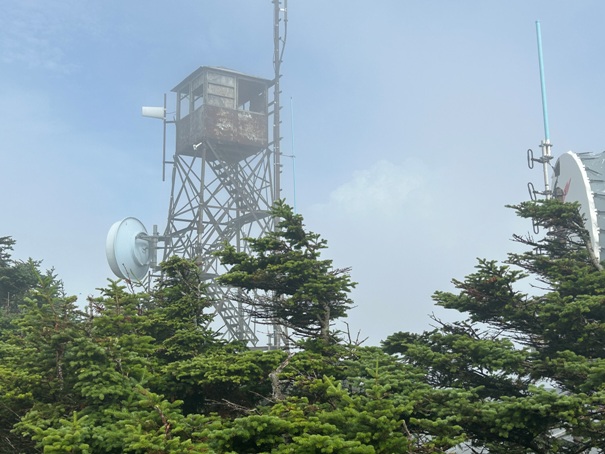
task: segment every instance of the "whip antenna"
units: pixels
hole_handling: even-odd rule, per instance
[[[551,151],[551,147],[548,117],[548,111],[546,91],[545,75],[543,58],[540,21],[536,21],[536,30],[540,76],[541,90],[542,106],[544,130],[544,138],[541,142],[540,147],[542,152],[540,158],[534,158],[533,151],[528,148],[527,155],[528,167],[533,170],[534,162],[542,163],[544,182],[544,191],[536,191],[532,183],[528,183],[528,188],[531,200],[536,200],[536,195],[542,195],[548,200],[552,195],[552,191],[550,185],[549,172],[550,162],[552,158]]]

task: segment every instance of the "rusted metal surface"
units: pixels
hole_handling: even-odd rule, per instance
[[[255,151],[260,151],[268,146],[268,124],[266,115],[247,111],[224,108],[211,105],[204,105],[186,117],[177,122],[177,154],[194,155],[193,145],[206,140],[211,141],[219,147],[223,144],[230,149],[235,145],[242,148],[243,156]]]

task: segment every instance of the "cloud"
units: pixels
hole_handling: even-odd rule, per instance
[[[439,268],[445,243],[452,241],[442,234],[444,221],[440,212],[444,204],[452,204],[440,196],[447,185],[446,173],[437,167],[425,164],[421,158],[407,158],[397,162],[383,159],[373,163],[366,168],[353,172],[349,180],[332,190],[325,203],[313,205],[305,218],[311,229],[320,233],[330,244],[323,257],[334,260],[335,267],[351,267],[352,279],[360,283],[351,295],[357,307],[350,312],[348,320],[353,334],[362,329],[362,337],[369,336],[369,344],[376,345],[389,334],[400,330],[417,331],[428,329],[430,321],[427,315],[435,310],[430,296],[433,291],[449,281],[451,270]]]
[[[385,160],[376,161],[370,168],[354,172],[351,180],[341,185],[331,192],[327,205],[320,208],[328,208],[348,215],[372,218],[377,216],[388,219],[395,219],[412,210],[417,214],[428,212],[431,197],[428,191],[430,187],[429,180],[429,169],[416,159],[407,159],[403,163],[398,164]]]

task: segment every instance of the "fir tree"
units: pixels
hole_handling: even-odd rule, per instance
[[[352,304],[348,294],[355,285],[350,278],[348,269],[333,269],[331,260],[321,259],[321,251],[327,247],[327,242],[317,234],[305,230],[302,216],[297,214],[283,201],[277,201],[270,214],[277,220],[276,229],[259,238],[247,238],[250,253],[237,251],[232,245],[217,253],[223,264],[232,266],[227,273],[217,279],[220,283],[240,288],[244,292],[241,299],[251,308],[250,312],[253,317],[267,324],[280,324],[292,330],[294,334],[307,338],[318,339],[327,345],[333,341],[331,326],[335,320],[345,317]]]

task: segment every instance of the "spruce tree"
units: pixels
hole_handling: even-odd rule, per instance
[[[331,260],[321,258],[321,253],[327,246],[327,242],[318,235],[305,229],[302,216],[294,213],[292,208],[282,200],[275,203],[270,213],[277,221],[275,230],[267,233],[262,238],[246,238],[250,253],[238,251],[230,244],[217,253],[223,264],[232,266],[229,271],[217,279],[220,283],[242,289],[241,299],[250,309],[251,315],[262,323],[282,325],[292,330],[294,334],[307,339],[320,340],[325,346],[334,341],[332,327],[334,320],[345,317],[352,304],[348,294],[356,286],[350,277],[348,269],[334,269]]]
[[[453,280],[458,292],[435,292],[434,299],[438,305],[464,313],[467,318],[461,322],[448,323],[437,320],[438,328],[422,334],[396,333],[384,342],[385,351],[400,355],[401,360],[425,371],[425,381],[437,390],[459,390],[469,392],[453,416],[470,444],[477,450],[485,448],[491,453],[523,453],[584,452],[605,447],[605,348],[605,275],[592,250],[592,246],[577,205],[553,200],[522,203],[513,207],[520,217],[533,219],[545,235],[539,239],[529,235],[513,237],[528,249],[523,252],[510,254],[506,264],[480,259],[475,271],[463,280]],[[525,280],[525,289],[534,287],[529,293],[518,289]]]

